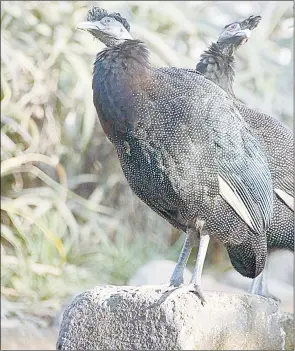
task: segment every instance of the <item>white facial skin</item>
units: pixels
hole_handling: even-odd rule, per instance
[[[88,31],[95,36],[99,37],[102,35],[109,36],[117,40],[122,41],[120,40],[132,39],[131,35],[130,34],[123,25],[123,24],[112,17],[105,17],[99,21],[89,22],[91,21],[83,22],[79,23],[75,28],[87,31]]]
[[[233,23],[222,31],[218,40],[218,41],[222,41],[230,38],[240,36],[245,38],[246,39],[250,38],[251,32],[249,29],[241,29],[239,23]]]

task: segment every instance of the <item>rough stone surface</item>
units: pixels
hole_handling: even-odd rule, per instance
[[[293,262],[293,253],[282,249],[281,251],[273,252],[269,255],[268,280],[268,286],[269,292],[280,300],[280,311],[293,313],[293,279],[289,278],[293,275],[293,268],[291,261]],[[204,290],[237,293],[248,293],[250,290],[252,279],[241,276],[236,270],[232,269],[224,273],[205,270],[202,276],[202,285]],[[176,264],[176,262],[168,260],[151,260],[138,269],[136,273],[129,279],[128,285],[136,286],[147,285],[154,285],[167,284],[169,281]],[[187,267],[184,272],[184,282],[189,284],[192,274]]]
[[[283,327],[282,314],[278,311],[278,306],[273,300],[269,300],[262,297],[245,294],[240,295],[221,292],[205,292],[207,303],[204,307],[193,293],[187,293],[182,289],[167,290],[168,286],[159,286],[124,287],[108,286],[95,288],[78,295],[65,311],[57,343],[57,349],[64,350],[76,349],[83,350],[283,350],[285,346],[285,333]]]
[[[274,251],[269,255],[268,260],[267,280],[269,293],[276,297],[280,300],[280,310],[286,312],[293,312],[294,308],[293,293],[293,259],[294,255],[293,252],[282,250]],[[233,269],[221,275],[217,278],[219,282],[225,285],[237,288],[242,290],[248,292],[250,288],[252,280],[239,274],[236,270]],[[221,289],[217,287],[216,290],[220,291]]]
[[[282,317],[283,328],[286,334],[285,345],[285,350],[294,350],[294,317],[292,313],[284,313],[283,312]]]

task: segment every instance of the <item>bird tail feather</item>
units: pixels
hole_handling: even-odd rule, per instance
[[[261,241],[261,237],[258,237],[252,232],[247,241],[237,244],[225,244],[230,260],[234,268],[242,275],[246,277],[253,278],[257,277],[263,270],[266,262],[267,252],[267,244],[266,240]]]

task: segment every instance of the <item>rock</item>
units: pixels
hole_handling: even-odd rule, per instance
[[[133,286],[151,285],[155,285],[168,284],[176,264],[176,262],[168,260],[152,260],[147,263],[137,270],[133,277],[129,280],[128,285]],[[202,285],[205,290],[214,291],[242,292],[245,292],[240,288],[236,288],[226,284],[217,281],[212,275],[208,274],[203,274],[202,279]],[[189,269],[185,268],[184,273],[184,284],[189,284],[192,274]]]
[[[282,307],[284,307],[291,303],[293,307],[293,287],[288,284],[287,284],[280,280],[274,279],[270,279],[272,280],[268,280],[268,289],[271,294],[279,298],[281,302],[281,310],[286,310]],[[290,310],[293,311],[293,308]]]
[[[147,285],[155,285],[168,284],[176,264],[176,262],[168,260],[152,260],[147,263],[137,270],[133,277],[129,280],[128,285],[134,286]],[[190,281],[192,273],[185,267],[184,274],[184,281],[186,284]]]
[[[276,275],[271,276],[269,268],[267,274],[268,274],[267,279],[268,289],[269,293],[276,297],[280,299],[280,307],[281,311],[288,312],[293,312],[293,286],[283,281],[278,279]],[[219,277],[218,282],[225,285],[245,292],[249,292],[250,290],[252,280],[241,275],[233,269]],[[273,255],[274,253],[270,254]]]
[[[268,257],[267,270],[267,275],[268,287],[271,293],[275,295],[276,294],[275,290],[280,287],[282,282],[284,287],[293,289],[293,263],[294,253],[290,251],[286,250],[276,250],[278,251],[271,252]],[[219,280],[227,284],[238,287],[246,291],[250,288],[252,280],[241,275],[233,269],[232,269],[221,276]]]
[[[284,313],[283,312],[282,317],[283,328],[286,333],[285,348],[285,350],[294,350],[294,321],[293,314],[291,313]]]
[[[182,289],[167,290],[168,286],[118,287],[114,286],[98,287],[78,295],[65,311],[57,343],[57,350],[205,350],[283,350],[285,343],[285,333],[283,329],[282,316],[275,302],[259,296],[231,294],[220,292],[205,292],[207,304],[202,306],[197,296]]]
[[[72,303],[76,297],[82,293],[81,291],[79,292],[77,292],[72,295],[67,302],[62,305],[62,307],[55,317],[53,318],[52,322],[52,326],[55,328],[59,329],[61,325],[64,312],[68,305]]]

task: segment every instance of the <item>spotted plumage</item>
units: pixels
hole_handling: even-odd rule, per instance
[[[293,171],[294,167],[293,155],[294,153],[293,142],[293,137],[291,131],[278,120],[268,115],[252,109],[235,99],[234,104],[242,116],[249,125],[253,133],[261,145],[266,154],[275,189],[279,189],[293,197],[294,185]],[[243,21],[238,22],[225,26],[217,42],[212,44],[201,56],[200,60],[197,65],[196,70],[212,81],[217,84],[234,97],[233,87],[233,83],[235,75],[234,66],[234,53],[244,42],[246,35],[243,34],[245,29],[251,30],[255,28],[259,22],[260,16],[252,16]],[[274,215],[272,223],[267,232],[268,249],[285,249],[294,250],[294,212],[277,193],[274,200]]]
[[[191,283],[195,291],[204,302],[200,287],[201,273],[210,235],[222,241],[226,247],[234,267],[244,276],[255,277],[263,270],[267,252],[266,236],[265,232],[271,223],[273,207],[273,187],[266,159],[260,145],[252,134],[250,129],[234,105],[233,101],[226,92],[206,78],[192,70],[172,68],[153,68],[149,61],[149,51],[143,42],[130,39],[129,30],[113,18],[106,16],[98,21],[95,17],[88,23],[83,22],[78,28],[89,31],[97,38],[106,44],[107,48],[97,55],[93,73],[93,99],[103,130],[115,146],[122,169],[132,189],[146,204],[176,227],[186,232],[187,237],[177,265],[171,279],[171,284],[178,287],[182,280],[182,272],[192,247],[195,235],[201,237],[197,260]]]
[[[238,234],[237,228],[248,227],[229,207],[227,216],[221,215],[219,209],[227,204],[219,194],[218,174],[222,174],[225,178],[232,177],[233,182],[255,217],[257,232],[253,234],[252,244],[256,243],[257,256],[262,258],[261,265],[254,261],[250,268],[240,269],[243,275],[255,276],[262,270],[265,247],[264,242],[264,229],[270,223],[272,198],[268,186],[270,179],[266,164],[258,144],[249,131],[247,126],[225,93],[204,78],[188,71],[174,68],[155,69],[149,65],[147,48],[141,42],[129,40],[99,54],[95,62],[93,80],[94,102],[101,122],[110,139],[116,147],[123,171],[132,189],[142,200],[176,227],[185,231],[189,224],[202,219],[206,223],[204,229],[216,236],[228,246],[249,242],[248,231],[244,230],[246,236]],[[247,263],[247,259],[241,259],[243,268]],[[130,152],[126,153],[126,141]],[[228,125],[232,125],[233,129],[229,132]],[[262,172],[257,173],[258,167]]]

